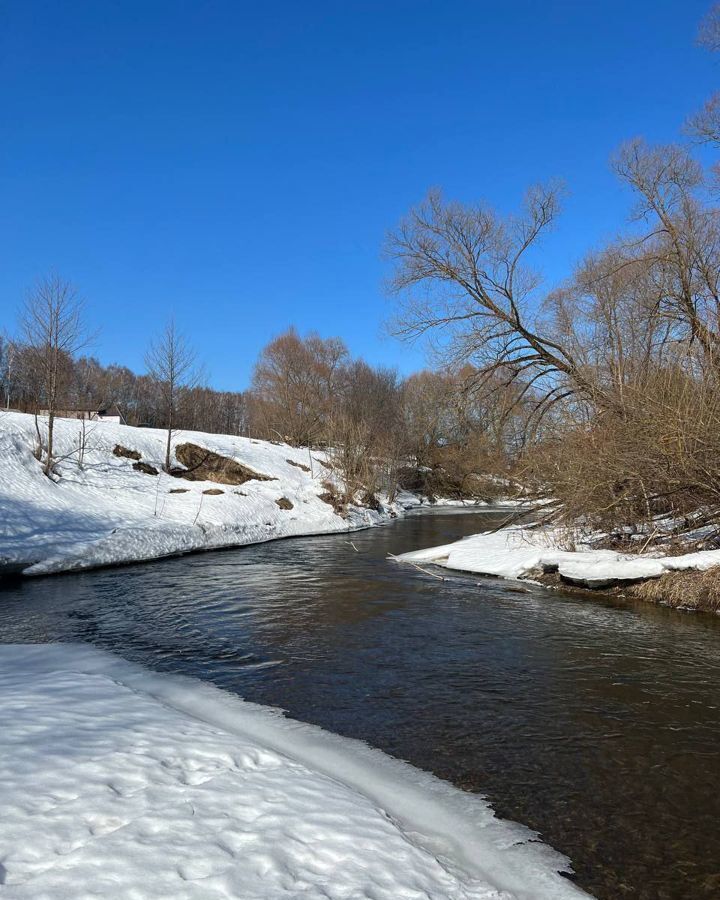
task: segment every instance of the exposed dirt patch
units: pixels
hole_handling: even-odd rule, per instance
[[[211,488],[213,489],[207,489],[202,492],[205,495],[221,495],[225,493],[222,489]]]
[[[293,503],[289,499],[285,497],[281,497],[275,501],[279,508],[286,510],[294,509]]]
[[[319,495],[319,499],[332,506],[334,511],[339,515],[345,517],[347,513],[346,505],[342,497],[333,483],[325,480],[321,485],[326,489],[324,493]]]
[[[147,463],[143,462],[135,462],[133,465],[133,469],[148,475],[158,476],[158,469],[151,465]]]
[[[113,454],[119,457],[135,460],[141,460],[141,452],[127,448],[117,443],[113,450]]]
[[[171,470],[170,474],[176,477],[194,481],[208,481],[228,485],[241,485],[250,480],[269,481],[277,479],[259,473],[231,459],[191,443],[179,444],[175,449],[175,454],[178,460],[186,467],[185,469],[175,468]]]
[[[301,463],[299,463],[290,459],[286,459],[286,462],[292,466],[296,467],[309,474],[311,472],[311,468]]]
[[[189,492],[189,489],[183,488],[176,488],[174,489],[170,489],[168,493],[173,494],[177,494]]]
[[[374,493],[370,492],[365,492],[361,499],[361,504],[366,507],[375,511],[380,512],[382,511],[382,505]]]

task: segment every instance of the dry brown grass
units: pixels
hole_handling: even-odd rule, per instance
[[[677,608],[714,612],[720,612],[720,565],[704,571],[681,571],[668,573],[660,577],[630,586],[626,591],[630,596],[650,602],[657,603]]]

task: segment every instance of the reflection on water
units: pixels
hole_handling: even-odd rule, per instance
[[[720,624],[715,619],[603,599],[590,600],[533,588],[519,593],[507,582],[452,575],[444,582],[386,559],[388,554],[449,542],[497,520],[491,514],[442,513],[414,516],[385,528],[348,535],[293,540],[110,570],[24,582],[0,590],[0,641],[89,641],[157,669],[196,675],[254,701],[284,707],[292,716],[368,742],[470,790],[483,791],[500,815],[527,823],[572,858],[581,884],[601,898],[720,898],[720,661]]]

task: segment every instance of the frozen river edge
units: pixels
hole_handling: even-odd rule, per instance
[[[334,897],[413,898],[572,898],[588,896],[558,873],[569,869],[568,861],[523,826],[497,819],[486,801],[358,742],[285,718],[279,711],[248,703],[213,686],[189,678],[156,674],[107,653],[79,645],[0,645],[0,683],[8,718],[0,738],[5,807],[0,827],[2,834],[4,895],[10,898],[115,897],[225,898]]]

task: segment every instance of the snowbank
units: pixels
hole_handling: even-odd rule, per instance
[[[281,445],[246,438],[181,431],[174,436],[174,446],[187,441],[235,461],[272,480],[251,480],[237,486],[175,478],[167,474],[149,475],[135,469],[136,459],[116,456],[113,451],[118,444],[140,456],[140,463],[162,469],[166,431],[103,423],[87,423],[86,448],[80,464],[81,422],[59,418],[55,424],[55,453],[60,459],[56,483],[44,476],[34,455],[35,429],[33,416],[17,413],[0,413],[0,568],[40,574],[155,558],[184,552],[260,542],[283,537],[350,530],[381,522],[384,516],[372,510],[351,507],[347,519],[340,516],[321,497],[327,490],[322,484],[331,477],[323,454]],[[278,506],[280,500],[288,500],[293,508]]]
[[[450,544],[401,554],[398,560],[416,563],[431,563],[456,570],[516,579],[546,572],[558,572],[566,581],[580,585],[598,588],[621,582],[658,577],[667,572],[692,569],[704,570],[720,564],[720,550],[700,551],[671,557],[623,554],[609,550],[600,550],[585,546],[575,551],[558,550],[559,534],[553,527],[533,528],[526,526],[511,526],[492,533],[474,535]]]
[[[75,645],[0,645],[0,684],[5,712],[0,737],[0,776],[3,786],[3,812],[0,823],[2,893],[8,900],[80,898],[247,898],[373,898],[377,900],[510,900],[516,898],[559,900],[588,896],[558,874],[568,862],[521,826],[496,819],[487,802],[363,745],[284,718],[276,711],[247,703],[214,687],[190,679],[154,674],[99,651]]]
[[[87,423],[84,438],[80,421],[56,418],[54,435],[57,479],[46,478],[33,454],[36,439],[33,415],[0,411],[0,570],[39,575],[158,558],[198,550],[246,545],[285,537],[355,530],[387,522],[391,517],[416,508],[490,508],[486,502],[443,499],[434,501],[402,490],[392,504],[386,503],[381,511],[351,505],[345,517],[337,514],[327,497],[327,484],[335,481],[325,453],[247,438],[186,431],[174,432],[173,447],[191,443],[243,466],[261,476],[236,486],[210,481],[180,479],[162,472],[167,434],[164,430],[133,427],[104,422]],[[137,466],[151,466],[159,475],[138,471]],[[125,448],[132,456],[115,456],[115,447]],[[184,468],[173,456],[172,465]]]

